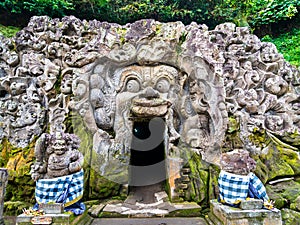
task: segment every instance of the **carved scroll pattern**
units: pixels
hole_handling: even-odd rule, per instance
[[[228,113],[241,119],[241,136],[247,144],[247,138],[254,129],[264,129],[276,134],[299,130],[299,72],[285,61],[272,44],[262,42],[246,28],[238,28],[229,23],[219,25],[211,31],[204,25],[191,24],[185,27],[181,22],[171,23],[160,23],[153,20],[144,20],[124,26],[104,22],[80,20],[71,16],[59,20],[46,17],[33,17],[27,27],[22,30],[12,39],[0,38],[0,71],[1,91],[0,102],[1,138],[7,137],[14,145],[24,147],[36,136],[40,136],[49,124],[51,131],[65,131],[64,121],[70,109],[77,111],[84,119],[89,129],[99,136],[94,140],[101,140],[107,144],[101,149],[108,149],[112,146],[112,151],[124,151],[124,142],[111,135],[123,129],[125,133],[131,122],[124,122],[124,118],[129,116],[126,110],[130,105],[117,105],[116,100],[120,84],[125,82],[118,71],[132,65],[146,66],[167,65],[176,68],[181,74],[176,78],[178,83],[174,92],[171,109],[168,113],[169,117],[168,127],[169,135],[175,137],[179,134],[180,140],[208,159],[213,155],[217,158],[221,148],[227,126]],[[117,110],[125,113],[116,115]],[[206,154],[204,149],[209,149],[210,153]],[[190,136],[190,129],[194,130]]]

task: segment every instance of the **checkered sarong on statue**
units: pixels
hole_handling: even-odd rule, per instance
[[[47,179],[39,179],[36,183],[35,197],[38,204],[43,203],[51,203],[49,202],[56,203],[54,202],[64,203],[65,207],[69,206],[75,203],[81,199],[83,195],[83,186],[84,174],[83,170],[78,172],[70,175],[55,178]]]
[[[218,178],[219,192],[219,198],[222,203],[226,203],[232,205],[238,204],[241,200],[245,200],[248,197],[256,198],[261,199],[265,201],[269,200],[266,190],[263,184],[260,180],[255,174],[251,173],[247,175],[240,175],[229,173],[222,170]]]

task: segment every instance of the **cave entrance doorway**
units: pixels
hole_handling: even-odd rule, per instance
[[[164,191],[166,179],[165,146],[165,133],[166,127],[164,119],[157,117],[152,119],[136,120],[133,122],[131,152],[129,171],[129,195],[126,201],[127,203],[134,204],[138,202],[146,204],[157,202],[158,200],[155,195],[156,193]]]

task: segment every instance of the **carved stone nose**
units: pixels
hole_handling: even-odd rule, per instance
[[[158,98],[159,97],[159,93],[152,88],[151,87],[147,87],[149,88],[146,88],[144,92],[140,95],[140,97],[150,99],[154,98]]]

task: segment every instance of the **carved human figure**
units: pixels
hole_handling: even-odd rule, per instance
[[[80,171],[82,165],[82,161],[83,159],[82,155],[79,151],[71,150],[67,149],[66,141],[58,134],[53,144],[51,148],[47,150],[48,155],[49,153],[48,164],[47,172],[46,174],[46,178],[50,178],[68,175],[73,173],[76,172]]]
[[[81,170],[83,163],[83,155],[77,150],[79,141],[76,137],[77,136],[58,132],[52,135],[44,134],[37,143],[35,150],[35,154],[37,159],[36,163],[32,167],[32,178],[35,180],[42,178],[48,179],[67,175],[75,173]],[[48,144],[48,147],[44,146]]]
[[[256,166],[256,162],[249,156],[249,152],[244,150],[236,149],[230,152],[223,153],[221,157],[221,171],[218,178],[219,194],[218,200],[222,203],[235,207],[239,206],[240,201],[244,200],[248,197],[253,198],[260,199],[264,201],[266,205],[273,207],[271,203],[269,203],[269,198],[266,192],[264,185],[256,175],[252,172]]]

